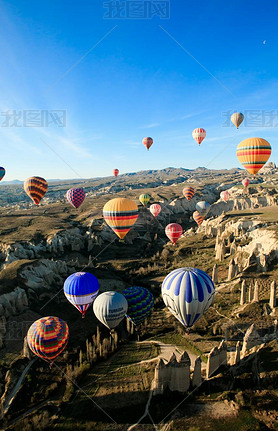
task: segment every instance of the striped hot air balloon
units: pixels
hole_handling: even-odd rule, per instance
[[[195,193],[195,192],[194,188],[188,186],[183,189],[183,194],[185,198],[189,201],[191,200]]]
[[[183,231],[182,227],[177,223],[171,223],[166,226],[165,231],[166,236],[170,239],[173,244],[175,245],[177,241],[180,237],[182,235]]]
[[[62,353],[66,346],[68,341],[69,335],[69,329],[67,323],[60,318],[51,316],[47,316],[39,319],[32,324],[29,329],[27,335],[27,341],[30,349],[34,354],[48,362],[52,363],[55,358]]]
[[[85,314],[90,305],[93,303],[99,291],[99,283],[97,278],[93,274],[85,272],[79,272],[72,274],[65,280],[64,285],[64,293],[69,302],[73,305],[82,313],[82,317],[85,317]]]
[[[239,161],[244,167],[247,171],[255,177],[255,176],[268,160],[271,154],[271,146],[267,140],[260,138],[249,138],[244,140],[238,145],[236,153]]]
[[[193,130],[192,135],[196,142],[200,145],[202,141],[203,141],[206,136],[206,131],[202,128],[197,128]]]
[[[159,214],[161,211],[161,206],[158,204],[152,204],[150,207],[150,211],[152,215],[156,218]]]
[[[197,211],[196,210],[193,214],[193,218],[196,223],[200,226],[204,220],[204,217],[200,215],[201,214]]]
[[[108,329],[114,329],[122,321],[126,314],[128,308],[128,304],[126,298],[121,294],[117,292],[112,291],[108,291],[101,294],[97,297],[93,304],[93,308],[95,315],[100,322],[104,324]]]
[[[220,194],[220,198],[225,202],[226,202],[230,199],[229,198],[230,195],[228,191],[222,191]]]
[[[74,208],[78,208],[83,202],[85,199],[86,194],[83,188],[71,188],[73,189],[69,189],[66,194],[66,197],[68,201]]]
[[[2,180],[5,175],[5,169],[2,167],[0,167],[0,182]]]
[[[191,268],[180,268],[171,272],[164,280],[162,286],[162,297],[165,304],[176,318],[186,327],[190,328],[193,324],[197,322],[208,309],[214,300],[215,288],[213,281],[205,272],[199,269]]]
[[[37,176],[35,176],[28,178],[24,183],[24,190],[28,196],[32,199],[35,204],[38,205],[45,194],[48,188],[48,185],[45,179]]]
[[[249,186],[250,182],[248,178],[246,178],[242,180],[242,185],[246,188]]]
[[[154,304],[154,298],[151,292],[147,289],[143,287],[139,287],[130,287],[123,290],[122,292],[126,299],[128,304],[127,316],[129,320],[131,320],[134,325],[137,325],[143,322],[148,315],[150,314]]]
[[[149,150],[153,143],[153,139],[150,137],[145,137],[142,141],[143,145],[148,149],[146,150]]]
[[[136,204],[132,200],[124,198],[114,198],[106,203],[103,209],[103,216],[108,225],[117,235],[121,239],[123,239],[135,223],[138,217],[138,208]]]
[[[139,200],[143,206],[146,206],[150,200],[150,196],[147,194],[142,194],[139,196]]]
[[[244,119],[244,115],[242,113],[236,112],[237,113],[232,114],[231,119],[232,123],[238,128],[243,121]]]
[[[119,169],[115,169],[113,170],[113,174],[116,178],[117,177],[119,173]]]

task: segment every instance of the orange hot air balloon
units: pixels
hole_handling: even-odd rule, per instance
[[[189,201],[191,200],[195,193],[195,192],[194,188],[190,187],[185,187],[183,190],[183,194],[185,198]]]
[[[228,191],[222,191],[220,194],[220,198],[225,202],[226,202],[230,199],[229,198],[230,195]]]
[[[182,235],[183,231],[182,227],[179,224],[175,223],[170,223],[172,224],[167,225],[165,229],[165,233],[167,237],[171,240],[171,242],[175,245],[180,236]]]
[[[206,131],[202,128],[197,128],[193,130],[192,135],[196,142],[200,145],[202,141],[203,141],[206,136]]]
[[[231,119],[232,123],[238,128],[243,121],[244,119],[244,115],[242,113],[236,112],[237,113],[232,114]]]
[[[28,178],[24,183],[24,190],[28,196],[32,199],[35,204],[38,205],[45,194],[48,188],[48,185],[45,179],[37,176],[35,176]]]
[[[244,167],[247,171],[255,177],[255,176],[268,160],[271,154],[271,146],[268,141],[262,138],[249,138],[244,140],[238,145],[236,153],[239,161]]]
[[[161,211],[161,206],[158,204],[152,204],[149,209],[152,215],[156,218],[159,214]]]
[[[119,173],[119,169],[115,169],[113,170],[113,174],[116,178],[117,177]]]
[[[138,208],[136,204],[132,200],[124,198],[114,198],[106,203],[103,208],[103,214],[104,218],[108,225],[117,235],[121,239],[123,239],[135,223],[138,217]]]
[[[245,188],[247,188],[249,186],[250,182],[248,178],[246,178],[242,180],[242,183]]]
[[[204,216],[203,218],[198,211],[195,211],[193,214],[193,218],[196,223],[200,226],[204,220]]]
[[[145,137],[142,141],[143,145],[148,149],[146,150],[149,150],[153,143],[153,139],[150,137]]]

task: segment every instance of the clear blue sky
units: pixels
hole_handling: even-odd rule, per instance
[[[108,176],[116,166],[121,173],[146,169],[158,169],[170,166],[190,168],[205,166],[216,169],[240,166],[235,154],[236,145],[243,139],[254,136],[263,137],[271,143],[273,152],[270,160],[277,163],[278,99],[278,80],[277,71],[278,35],[277,28],[278,0],[235,0],[231,1],[215,0],[170,0],[170,18],[165,20],[156,15],[151,19],[104,19],[108,10],[100,0],[39,0],[0,0],[0,126],[1,153],[0,166],[7,168],[6,180],[17,179],[23,180],[32,175],[38,175],[48,178],[77,178],[76,174],[43,143],[42,139],[83,177]],[[47,127],[23,127],[30,119],[30,111],[66,110],[66,128],[51,124]],[[244,125],[237,131],[235,127],[224,127],[225,119],[222,112],[248,111],[248,121],[254,121],[252,126]],[[194,127],[204,127],[208,135],[199,148],[191,136]],[[7,118],[7,110],[26,115],[27,120],[19,119],[19,127],[13,127],[14,117]],[[153,137],[154,144],[148,153],[140,142],[145,135]],[[199,65],[200,62],[217,80]],[[194,56],[195,61],[182,47]],[[267,111],[264,121],[262,111]]]

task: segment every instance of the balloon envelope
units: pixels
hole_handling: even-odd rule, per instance
[[[185,187],[183,190],[183,194],[185,198],[189,201],[191,200],[195,193],[195,192],[194,188],[190,187]]]
[[[162,286],[162,297],[165,304],[176,318],[186,327],[190,327],[199,320],[208,309],[214,300],[215,288],[213,281],[205,272],[199,269],[191,268],[182,268],[172,271],[164,280]]]
[[[78,208],[83,202],[85,199],[85,192],[83,188],[72,188],[67,191],[66,197],[68,201],[74,208]]]
[[[244,115],[242,113],[236,112],[237,113],[232,114],[231,119],[232,123],[238,128],[243,121],[244,119]]]
[[[136,204],[132,200],[124,198],[116,198],[111,200],[106,203],[103,209],[103,216],[109,227],[116,233],[119,238],[123,239],[135,223],[138,217],[138,208]]]
[[[201,216],[198,211],[195,211],[193,214],[193,218],[196,223],[200,226],[204,220],[204,217]]]
[[[159,214],[161,211],[161,206],[158,204],[152,204],[150,207],[150,211],[152,215],[156,218]]]
[[[150,313],[153,307],[154,303],[154,298],[151,292],[147,289],[143,287],[139,287],[130,287],[123,290],[123,294],[127,300],[128,306],[127,316],[133,323],[135,325],[141,324]]]
[[[180,236],[182,235],[183,231],[182,227],[177,223],[171,223],[166,226],[165,231],[166,236],[170,239],[173,244],[175,245]]]
[[[196,204],[196,209],[202,217],[205,217],[208,213],[210,208],[210,204],[208,202],[204,201],[201,201]]]
[[[203,141],[206,136],[206,131],[202,128],[197,128],[193,130],[192,135],[196,142],[200,145],[202,141]]]
[[[0,167],[0,182],[2,180],[5,175],[5,169],[2,167]]]
[[[112,291],[108,291],[101,294],[96,298],[93,304],[93,310],[97,319],[107,327],[107,328],[112,329],[116,327],[122,320],[125,316],[128,308],[128,304],[126,298],[121,294],[117,292]]]
[[[47,316],[40,319],[34,322],[30,327],[27,334],[27,341],[30,349],[34,354],[43,359],[47,361],[52,362],[65,348],[67,344],[69,336],[69,329],[67,323],[60,318],[51,316]]]
[[[236,153],[239,161],[247,171],[251,174],[255,176],[268,160],[271,154],[271,145],[265,139],[259,138],[249,138],[244,140],[238,145]]]
[[[246,178],[242,180],[242,183],[245,188],[247,188],[249,186],[250,182],[248,178]]]
[[[36,205],[38,205],[45,194],[48,188],[48,185],[45,179],[41,177],[35,176],[28,178],[24,183],[24,189],[26,193],[33,201]]]
[[[145,137],[142,141],[143,145],[147,148],[148,151],[149,149],[152,145],[153,143],[153,139],[150,137]]]
[[[64,293],[69,302],[77,308],[82,314],[84,316],[88,308],[94,301],[99,291],[99,283],[97,279],[93,274],[85,272],[76,272],[67,278],[64,283]]]
[[[116,178],[117,177],[119,173],[119,169],[115,169],[113,170],[113,174]]]
[[[142,204],[142,205],[146,206],[150,200],[150,196],[147,194],[142,194],[139,196],[139,200]]]
[[[220,194],[220,198],[225,202],[226,202],[230,199],[229,198],[230,195],[228,191],[222,191]]]

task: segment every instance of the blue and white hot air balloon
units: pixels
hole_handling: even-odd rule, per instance
[[[201,201],[196,204],[196,209],[202,217],[205,217],[208,213],[210,209],[210,204],[208,202],[204,201]]]
[[[208,309],[214,300],[215,288],[213,281],[205,272],[199,269],[191,268],[180,268],[171,272],[164,280],[162,286],[162,297],[165,304],[176,318],[186,327],[190,328],[193,324],[197,322]]]
[[[82,314],[82,317],[85,317],[85,314],[88,308],[94,301],[99,291],[99,283],[97,278],[93,274],[85,272],[76,272],[67,278],[64,283],[64,293],[69,302],[75,306]]]

